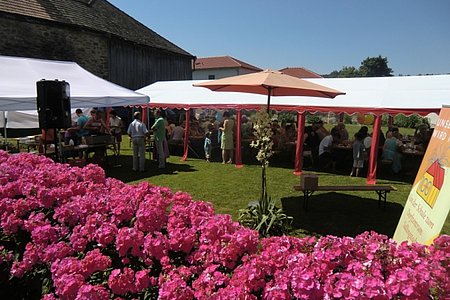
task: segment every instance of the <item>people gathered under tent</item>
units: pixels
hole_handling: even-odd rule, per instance
[[[90,113],[92,115],[91,116],[85,124],[83,128],[87,130],[89,130],[90,134],[111,134],[110,130],[103,119],[103,115],[101,111],[96,109],[92,109]]]
[[[64,137],[64,141],[66,145],[67,145],[71,144],[70,140],[72,140],[73,145],[79,145],[81,142],[81,137],[89,135],[89,131],[86,129],[84,129],[84,126],[88,120],[88,117],[84,115],[82,110],[78,108],[75,112],[77,116],[77,118],[75,122],[73,122],[72,127],[68,128],[65,133]]]
[[[128,128],[127,132],[130,137],[132,142],[133,154],[133,163],[132,170],[136,172],[145,172],[145,139],[148,134],[148,130],[145,124],[141,120],[141,112],[134,112],[134,120],[130,124]]]
[[[399,130],[394,130],[392,131],[388,131],[383,149],[382,159],[387,161],[391,161],[391,168],[394,173],[398,173],[401,171],[402,167],[401,159],[402,157],[401,153],[403,144],[400,139]]]
[[[168,143],[171,144],[180,145],[178,144],[183,144],[184,140],[185,126],[186,122],[184,121],[180,124],[178,124],[174,127],[169,135],[169,138]]]
[[[350,176],[354,176],[359,177],[360,173],[364,166],[365,156],[366,151],[365,147],[363,143],[363,135],[360,131],[354,134],[355,139],[352,145],[352,153],[353,161],[352,170],[350,174]]]
[[[417,149],[421,151],[425,151],[431,138],[432,134],[432,132],[429,125],[427,124],[420,124],[416,129],[413,138],[413,142]]]
[[[320,141],[322,141],[322,139],[330,134],[330,133],[324,126],[324,124],[322,120],[317,120],[319,121],[314,122],[312,126]]]
[[[234,121],[231,117],[230,113],[226,110],[223,114],[223,124],[220,128],[221,132],[222,132],[221,137],[222,160],[222,164],[228,163],[232,163],[234,159],[234,129],[235,125]]]
[[[346,128],[344,123],[343,122],[339,122],[336,126],[336,127],[338,130],[340,137],[339,143],[346,143],[349,139],[349,134]]]
[[[114,146],[117,147],[117,154],[120,155],[120,144],[122,140],[122,134],[123,124],[122,119],[118,116],[116,111],[115,110],[111,110],[110,112],[110,116],[109,123],[111,135],[114,137],[115,141]]]
[[[158,169],[164,169],[166,165],[166,160],[168,149],[167,149],[166,130],[164,115],[165,117],[164,112],[160,109],[156,109],[154,112],[155,122],[151,128],[153,130],[154,134],[155,145],[157,150],[158,160]]]
[[[321,141],[319,145],[319,151],[318,164],[321,169],[329,169],[331,166],[331,170],[335,171],[336,163],[338,157],[336,157],[336,153],[332,151],[333,146],[338,142],[340,137],[337,128],[333,128],[329,135],[325,136]]]

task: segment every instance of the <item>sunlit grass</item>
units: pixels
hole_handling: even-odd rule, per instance
[[[309,210],[305,211],[302,207],[302,198],[299,192],[293,190],[294,185],[299,184],[300,180],[298,176],[293,175],[293,166],[290,162],[282,163],[277,162],[268,168],[267,180],[269,195],[277,201],[278,205],[282,205],[286,212],[294,217],[294,224],[297,229],[296,233],[316,234],[321,235],[331,234],[340,236],[345,235],[353,236],[367,230],[372,230],[392,236],[411,188],[412,177],[408,179],[402,178],[396,180],[378,179],[378,184],[389,184],[395,186],[398,190],[388,194],[388,203],[386,209],[378,207],[378,195],[374,192],[315,193],[309,204]],[[196,200],[204,200],[212,203],[217,213],[232,215],[233,219],[237,220],[239,209],[245,208],[249,202],[259,199],[261,168],[257,165],[246,165],[242,168],[237,168],[233,165],[224,165],[218,162],[207,163],[203,160],[190,158],[186,161],[181,161],[180,156],[170,156],[166,170],[158,170],[156,162],[147,160],[146,165],[147,173],[136,173],[131,171],[132,158],[128,139],[124,139],[122,143],[122,154],[119,162],[121,166],[117,167],[112,166],[114,162],[110,157],[110,166],[106,168],[107,175],[131,184],[146,181],[156,185],[169,187],[174,191],[183,191],[188,193]],[[336,174],[316,172],[319,176],[319,184],[328,185],[342,185],[365,184],[365,178],[356,178],[343,174]],[[450,234],[450,221],[448,217],[444,225],[443,233]]]

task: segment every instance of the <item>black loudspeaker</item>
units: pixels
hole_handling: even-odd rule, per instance
[[[37,88],[37,108],[39,119],[39,125],[41,129],[58,128],[66,128],[71,127],[71,115],[70,92],[70,84],[64,81],[52,80],[42,80],[36,82]]]

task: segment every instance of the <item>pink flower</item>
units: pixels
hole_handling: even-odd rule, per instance
[[[105,222],[99,227],[95,233],[95,238],[100,245],[105,246],[109,245],[109,244],[113,243],[114,240],[118,232],[116,225],[111,223]]]
[[[150,281],[149,270],[140,270],[135,273],[135,289],[138,293],[149,287],[150,287]]]
[[[32,238],[34,243],[39,244],[45,245],[47,244],[56,243],[58,239],[59,235],[58,234],[58,229],[54,227],[49,224],[45,224],[45,225],[35,227],[31,233]]]
[[[317,238],[276,237],[259,239],[257,232],[243,227],[226,215],[215,215],[211,204],[192,200],[191,196],[182,192],[174,193],[168,188],[154,186],[146,182],[131,186],[112,178],[106,178],[102,169],[93,165],[80,169],[54,163],[47,158],[28,154],[10,155],[0,151],[0,230],[6,243],[0,245],[0,265],[17,278],[30,274],[39,274],[40,269],[49,267],[55,294],[44,295],[42,299],[137,299],[150,289],[158,290],[160,299],[287,299],[293,298],[300,299],[450,299],[450,237],[444,235],[436,239],[431,246],[405,242],[398,245],[386,236],[372,232],[365,232],[353,238],[328,236]],[[22,236],[31,237],[26,246],[14,247],[12,241],[23,241]],[[93,284],[103,281],[107,275],[107,286]]]
[[[49,264],[53,263],[56,259],[61,259],[70,255],[73,253],[73,249],[67,244],[64,242],[57,242],[59,243],[49,245],[49,246],[43,248],[39,254],[39,257],[41,261]]]
[[[108,290],[104,287],[100,285],[95,285],[83,284],[79,289],[77,295],[75,299],[78,300],[101,300],[108,299],[110,298],[110,294]]]
[[[94,250],[87,252],[86,256],[85,257],[81,262],[82,273],[85,278],[87,278],[95,272],[99,271],[103,271],[111,266],[111,258],[102,254],[101,253],[99,249],[94,249]]]
[[[84,279],[82,275],[78,274],[68,275],[70,274],[63,274],[62,276],[58,278],[54,281],[55,289],[56,294],[62,299],[74,299],[77,295],[80,288],[83,284],[84,283]]]
[[[47,294],[42,297],[41,300],[57,300],[58,298],[52,293],[48,294]]]
[[[159,232],[155,232],[154,234],[149,234],[145,237],[144,246],[144,252],[147,256],[151,257],[155,257],[156,259],[161,260],[161,258],[168,255],[168,241],[166,236]]]
[[[134,228],[124,227],[119,229],[116,239],[116,248],[120,256],[125,256],[131,248],[131,254],[135,256],[143,256],[142,253],[141,246],[143,246],[144,240],[144,236],[142,232]]]
[[[175,273],[171,273],[165,281],[160,285],[159,294],[159,299],[164,300],[178,299],[183,300],[193,299],[194,295],[193,290],[189,287],[184,279],[179,274]]]
[[[129,292],[135,292],[134,278],[135,279],[133,270],[129,268],[124,268],[123,271],[119,269],[114,269],[111,273],[108,279],[108,285],[113,293],[120,295],[124,295]]]

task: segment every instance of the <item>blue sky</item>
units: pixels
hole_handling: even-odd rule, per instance
[[[346,66],[359,67],[364,58],[378,56],[387,57],[389,66],[393,69],[395,75],[439,74],[450,73],[450,0],[380,0],[376,1],[350,0],[277,0],[218,0],[110,0],[109,2],[173,43],[197,57],[219,56],[228,55],[262,68],[277,69],[302,66],[320,74],[327,74]]]

